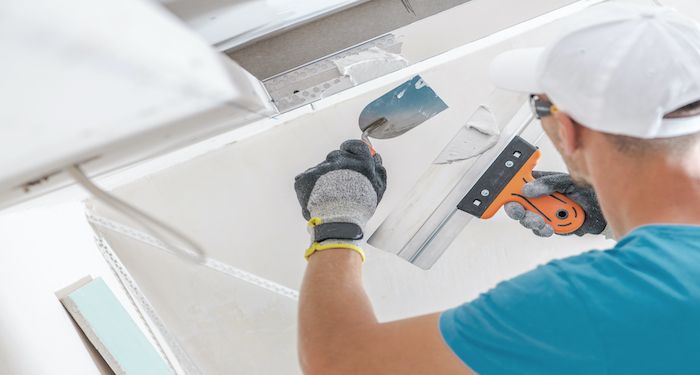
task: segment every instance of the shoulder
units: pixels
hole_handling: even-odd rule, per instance
[[[605,353],[599,331],[583,297],[568,273],[572,267],[571,262],[582,264],[595,261],[596,253],[587,253],[575,259],[551,262],[510,280],[501,283],[475,300],[443,313],[440,319],[440,330],[448,346],[469,366],[478,373],[529,373],[548,374],[565,373],[574,366],[588,371],[582,373],[602,373],[606,364]]]
[[[686,280],[695,284],[695,275],[700,266],[700,227],[680,225],[650,225],[637,228],[621,239],[614,248],[602,251],[595,250],[576,256],[550,262],[547,266],[560,270],[559,275],[565,278],[582,293],[593,293],[596,298],[607,295],[625,293],[624,290],[642,289],[649,291],[649,286],[673,283]]]
[[[580,255],[550,262],[522,275],[501,283],[475,300],[443,313],[440,319],[440,330],[448,346],[477,373],[530,373],[545,374],[578,373],[602,373],[617,365],[644,372],[644,368],[662,368],[675,353],[688,353],[688,348],[700,351],[700,342],[695,339],[700,333],[700,285],[696,280],[700,262],[700,227],[655,226],[639,228],[624,238],[613,249],[589,251]],[[687,341],[679,336],[678,332],[689,332]],[[646,353],[641,359],[638,353]]]

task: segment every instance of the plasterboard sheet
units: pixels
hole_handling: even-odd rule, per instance
[[[212,374],[252,375],[261,374],[301,374],[296,363],[296,301],[292,300],[213,270],[190,263],[178,257],[112,231],[100,229],[99,231],[128,269],[161,318],[170,329],[201,374],[207,375]]]
[[[73,318],[117,375],[175,375],[172,371],[107,285],[101,277],[93,280],[60,298],[61,302],[71,314]]]
[[[368,0],[304,0],[292,2],[257,0],[211,0],[207,1],[187,0],[160,0],[163,4],[195,30],[209,43],[216,46],[221,50],[225,50],[270,34],[276,33],[361,3]]]
[[[401,42],[409,44],[404,57],[411,63],[415,63],[491,34],[495,32],[575,2],[575,0],[533,0],[515,3],[511,0],[409,0],[416,14],[409,13],[399,0],[375,0],[349,9],[239,50],[226,51],[230,56],[258,78],[262,80],[390,32],[395,33]]]

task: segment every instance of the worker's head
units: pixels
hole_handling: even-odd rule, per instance
[[[531,101],[539,107],[544,129],[562,154],[574,177],[581,173],[578,183],[585,182],[586,170],[576,171],[586,165],[577,162],[576,147],[582,139],[602,140],[621,153],[643,155],[658,153],[679,153],[698,144],[700,128],[700,25],[669,7],[646,7],[617,3],[607,3],[592,7],[573,18],[559,35],[546,47],[507,51],[495,58],[490,67],[489,76],[494,84],[508,90],[538,94]]]

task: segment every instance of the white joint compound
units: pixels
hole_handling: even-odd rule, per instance
[[[482,103],[476,111],[445,148],[432,164],[448,164],[468,159],[480,155],[485,151],[494,146],[497,142],[500,133],[496,117],[489,107]]]
[[[373,46],[367,50],[354,55],[351,55],[341,59],[332,62],[336,65],[341,75],[348,76],[355,86],[373,79],[398,70],[408,66],[408,61],[400,55],[388,52]]]

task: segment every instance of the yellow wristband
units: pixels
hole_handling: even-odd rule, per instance
[[[305,251],[304,256],[307,261],[309,260],[309,256],[313,254],[314,252],[324,250],[341,248],[350,249],[355,251],[359,253],[362,259],[363,264],[365,260],[365,255],[363,251],[360,247],[354,245],[342,243],[336,243],[324,245],[321,245],[316,241],[310,248]]]

